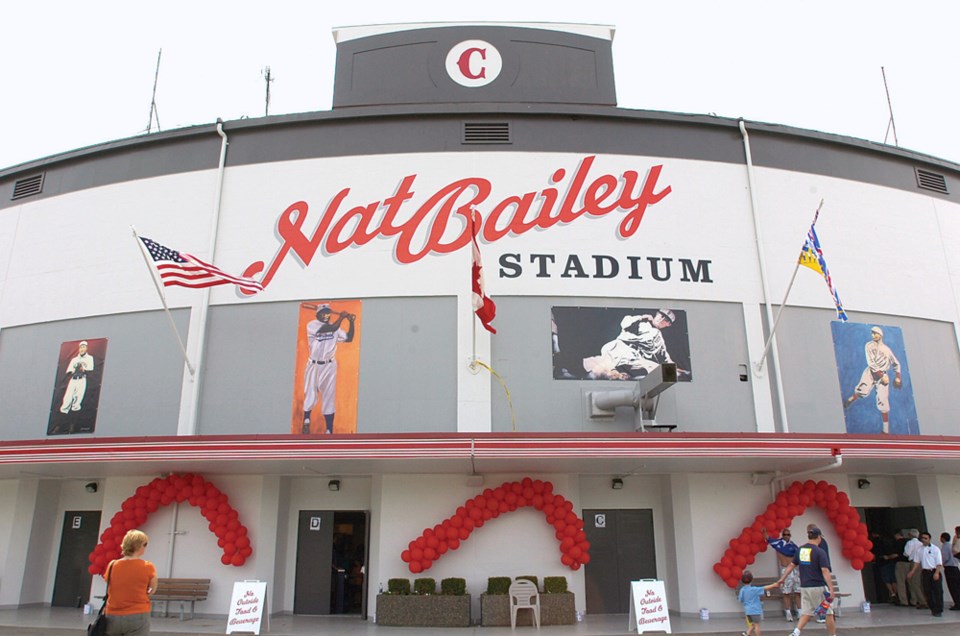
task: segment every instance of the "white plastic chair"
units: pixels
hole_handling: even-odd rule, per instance
[[[509,592],[511,607],[511,628],[515,630],[517,612],[522,609],[530,609],[533,613],[533,622],[538,630],[540,627],[540,614],[539,593],[535,584],[528,580],[522,579],[514,581],[509,588]]]

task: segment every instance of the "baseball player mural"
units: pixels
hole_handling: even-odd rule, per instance
[[[552,313],[552,331],[555,379],[635,380],[644,377],[662,363],[676,362],[680,381],[691,381],[689,346],[686,325],[686,312],[667,308],[649,309],[554,307]]]
[[[48,435],[61,434],[86,433],[94,431],[100,391],[100,380],[107,343],[106,339],[91,339],[87,340],[65,342],[61,344],[57,375],[47,433]]]
[[[360,300],[347,301],[314,301],[300,303],[300,335],[298,339],[297,369],[295,381],[292,433],[302,434],[356,433],[356,406],[359,369],[359,349],[357,345],[359,330]]]
[[[831,324],[847,429],[847,433],[871,433],[920,434],[914,401],[909,379],[901,329],[895,327],[835,321]],[[873,394],[874,400],[864,400]]]

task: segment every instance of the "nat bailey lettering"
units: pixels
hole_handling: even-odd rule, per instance
[[[657,189],[663,165],[651,166],[642,180],[638,172],[629,169],[618,176],[610,174],[590,175],[596,156],[586,156],[571,177],[562,166],[551,173],[549,186],[537,191],[511,195],[498,201],[491,201],[491,181],[478,177],[467,177],[453,181],[432,194],[411,214],[403,205],[415,196],[416,173],[403,177],[393,194],[383,199],[351,207],[341,214],[352,189],[345,187],[332,197],[312,233],[303,232],[310,206],[304,201],[293,202],[277,220],[277,231],[283,243],[260,281],[265,288],[272,280],[282,262],[291,251],[308,267],[321,246],[326,254],[333,255],[352,246],[363,246],[377,237],[395,237],[394,257],[400,264],[414,263],[430,253],[440,254],[451,253],[469,245],[471,209],[479,212],[480,224],[478,235],[490,244],[509,234],[520,235],[535,229],[547,229],[557,224],[567,224],[584,215],[601,217],[616,211],[625,213],[618,227],[618,237],[629,238],[636,233],[648,207],[657,203],[672,191],[669,185]],[[257,261],[248,266],[242,275],[252,278],[265,271],[265,262]],[[452,223],[462,226],[451,230],[452,238],[445,238]]]

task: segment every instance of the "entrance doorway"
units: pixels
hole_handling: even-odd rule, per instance
[[[97,544],[101,515],[101,511],[65,511],[51,605],[58,607],[81,607],[88,602],[92,576],[88,571],[89,563],[88,556]]]
[[[657,578],[652,509],[594,509],[583,511],[584,529],[591,546],[590,551],[591,561],[585,566],[586,610],[588,614],[624,614],[629,612],[630,582],[645,578]]]
[[[321,615],[338,614],[366,616],[368,513],[364,511],[329,511],[307,510],[299,512],[294,599],[294,613]]]
[[[873,507],[858,509],[872,537],[875,532],[879,537],[873,539],[876,544],[873,550],[875,555],[880,555],[882,548],[893,550],[893,535],[897,530],[915,528],[921,531],[928,530],[935,539],[939,537],[939,530],[927,528],[924,510],[922,506],[897,508]],[[889,595],[880,575],[880,559],[876,559],[861,570],[865,599],[873,604],[889,602]]]

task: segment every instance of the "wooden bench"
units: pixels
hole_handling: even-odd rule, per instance
[[[833,605],[834,615],[839,618],[842,614],[842,599],[853,595],[850,593],[841,593],[836,575],[832,573],[832,587],[834,591],[833,599],[835,599]],[[780,577],[755,577],[750,585],[764,587],[778,581]],[[765,592],[764,600],[773,599],[782,601],[783,595],[779,586]]]
[[[194,618],[195,602],[207,600],[211,579],[203,579],[159,578],[156,592],[151,597],[151,603],[164,602],[164,617],[168,616],[169,604],[172,601],[180,603],[180,620],[184,620],[184,604],[190,602],[190,618]]]
[[[840,617],[842,612],[841,611],[842,599],[853,595],[850,593],[842,593],[840,590],[836,575],[832,573],[831,577],[832,581],[832,587],[834,591],[834,597],[836,600],[834,606],[834,613],[836,617]]]

